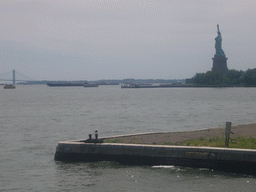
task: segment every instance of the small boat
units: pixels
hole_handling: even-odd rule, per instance
[[[6,86],[5,84],[3,88],[6,89],[15,89],[16,87],[12,84],[6,84]]]

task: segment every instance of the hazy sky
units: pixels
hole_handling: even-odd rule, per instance
[[[138,79],[177,79],[190,78],[198,72],[205,72],[212,69],[212,59],[215,53],[215,38],[217,34],[216,24],[219,24],[223,39],[222,47],[228,59],[228,69],[245,70],[249,68],[256,68],[256,33],[256,0],[251,0],[0,0],[0,74],[10,71],[14,69],[20,73],[37,80],[88,80],[133,78]]]

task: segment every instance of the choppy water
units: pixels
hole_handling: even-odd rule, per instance
[[[87,138],[89,133],[93,133],[97,129],[100,136],[106,136],[144,132],[173,131],[182,131],[224,126],[226,121],[230,121],[234,124],[240,124],[255,123],[256,105],[256,88],[172,88],[150,89],[122,89],[118,86],[101,86],[97,88],[69,87],[52,88],[45,85],[26,86],[18,85],[15,90],[5,90],[0,87],[0,144],[1,148],[0,159],[0,191],[221,191],[254,191],[256,184],[256,176],[226,173],[205,169],[197,169],[168,166],[126,166],[111,162],[85,163],[69,163],[57,162],[53,160],[55,149],[59,141]]]

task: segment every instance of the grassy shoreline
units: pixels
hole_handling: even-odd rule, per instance
[[[162,145],[168,145],[191,146],[197,146],[220,147],[225,147],[225,138],[224,136],[225,130],[224,126],[219,128],[214,128],[183,132],[169,132],[163,133],[141,134],[129,136],[122,136],[104,140],[104,143],[116,143],[137,144]],[[237,125],[232,127],[232,132],[234,132],[229,143],[229,148],[255,149],[256,149],[256,124]]]
[[[188,141],[183,143],[183,145],[190,146],[198,146],[217,147],[226,147],[225,144],[225,138],[223,137],[221,138],[209,138],[211,139],[201,138],[197,139]],[[230,140],[227,148],[232,148],[249,149],[256,149],[256,138],[249,137],[245,137],[241,136]]]

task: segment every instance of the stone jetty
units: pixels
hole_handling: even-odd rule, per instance
[[[207,168],[231,172],[252,173],[252,174],[256,173],[256,150],[222,148],[200,147],[165,145],[154,145],[134,144],[112,143],[103,143],[104,138],[95,140],[87,140],[67,141],[59,142],[56,151],[54,159],[57,161],[74,162],[114,161],[122,164],[139,165],[170,165],[192,167]]]

